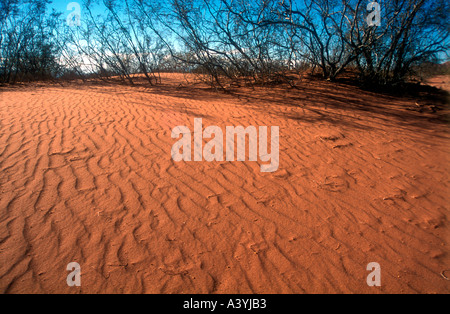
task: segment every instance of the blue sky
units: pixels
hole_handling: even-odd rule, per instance
[[[50,12],[53,8],[54,9],[59,12],[62,12],[65,17],[72,11],[68,11],[67,8],[68,4],[72,3],[73,2],[79,3],[82,8],[83,1],[81,0],[53,0],[51,4],[48,7],[48,8]],[[101,14],[103,11],[103,5],[98,5],[94,7],[93,12],[94,15]],[[83,16],[83,10],[81,7],[81,13]],[[97,1],[101,3],[104,1]]]
[[[51,10],[53,7],[56,11],[65,12],[66,10],[67,5],[71,2],[75,2],[74,1],[68,0],[55,0],[49,7]]]

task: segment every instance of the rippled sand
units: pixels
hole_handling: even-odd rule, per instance
[[[441,272],[450,268],[449,247],[449,127],[432,113],[407,110],[411,101],[373,94],[342,85],[312,81],[303,83],[299,90],[272,89],[238,90],[231,94],[216,93],[198,86],[185,87],[181,78],[174,76],[171,83],[155,88],[103,85],[36,86],[1,90],[0,103],[0,292],[5,293],[368,293],[449,293],[449,281],[442,279]],[[280,169],[274,173],[261,173],[258,162],[172,162],[170,153],[172,145],[171,130],[180,124],[193,128],[194,118],[203,118],[203,126],[280,126]],[[371,288],[366,285],[367,265],[372,262],[381,264],[382,288]],[[81,264],[82,287],[67,287],[66,267],[71,261]]]

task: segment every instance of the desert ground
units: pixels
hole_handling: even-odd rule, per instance
[[[0,293],[334,293],[450,293],[450,282],[443,277],[450,276],[449,221],[450,180],[449,175],[450,138],[448,121],[443,118],[446,109],[436,113],[426,107],[418,112],[413,99],[377,94],[340,83],[306,80],[299,82],[297,90],[280,87],[237,88],[228,93],[212,91],[201,84],[188,84],[183,75],[167,75],[159,87],[104,84],[40,84],[3,88],[0,95]],[[173,162],[171,130],[183,124],[193,129],[194,118],[203,118],[203,126],[280,126],[280,166],[275,173],[261,173],[259,162]],[[75,261],[81,265],[82,287],[68,287],[66,265]],[[369,287],[366,282],[368,264],[373,262],[381,265],[381,287]],[[449,89],[448,78],[442,76],[431,83]]]

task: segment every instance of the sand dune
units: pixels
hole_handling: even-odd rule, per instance
[[[248,90],[238,90],[226,95],[201,88],[180,86],[178,81],[155,89],[109,85],[75,86],[42,86],[2,90],[0,106],[0,292],[8,293],[449,293],[450,285],[440,274],[450,267],[449,246],[449,127],[432,113],[407,110],[411,101],[373,94],[342,85],[312,81],[302,84],[300,90],[288,92],[281,88]],[[280,126],[280,167],[276,173],[260,173],[259,162],[173,162],[170,153],[172,145],[171,130],[178,125],[193,127],[194,118],[202,118],[204,126]],[[366,265],[372,262],[380,263],[382,271],[382,288],[368,287]],[[71,261],[81,264],[82,287],[67,287],[66,267]]]

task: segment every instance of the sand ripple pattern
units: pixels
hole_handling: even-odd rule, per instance
[[[46,87],[2,92],[0,107],[0,293],[379,293],[450,292],[449,285],[439,274],[450,267],[448,250],[449,174],[449,144],[448,127],[425,119],[414,125],[404,116],[391,114],[394,107],[384,107],[386,112],[348,109],[349,104],[386,106],[393,100],[359,92],[330,90],[313,95],[313,87],[295,96],[261,91],[229,95],[180,91],[162,92],[130,87]],[[204,126],[251,125],[280,125],[280,170],[272,174],[261,173],[257,162],[235,163],[174,163],[171,159],[171,128],[180,125],[193,126],[193,119],[202,117]],[[377,261],[382,267],[382,288],[368,288],[366,264]],[[66,286],[67,264],[76,261],[82,266],[82,287]]]

